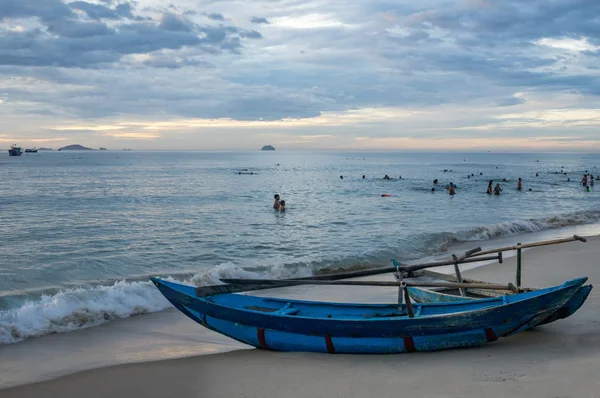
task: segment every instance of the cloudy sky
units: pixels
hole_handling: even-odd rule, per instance
[[[171,2],[154,0],[0,0],[0,148],[14,142],[25,146],[56,147],[77,143],[92,147],[149,149],[232,150],[253,150],[270,143],[280,149],[399,149],[600,151],[600,0],[356,0],[352,1],[332,0],[180,0]]]

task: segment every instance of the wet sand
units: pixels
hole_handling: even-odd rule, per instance
[[[514,396],[541,397],[600,397],[600,237],[593,237],[586,244],[575,242],[524,251],[523,284],[539,287],[557,284],[576,276],[588,276],[595,287],[584,306],[573,317],[480,347],[440,352],[391,355],[337,355],[302,353],[281,353],[250,349],[210,355],[200,355],[179,359],[129,364],[85,371],[49,381],[1,390],[0,395],[5,398],[51,396],[71,398],[119,396],[138,397],[319,397],[507,397]],[[465,272],[470,277],[502,282],[514,281],[515,257],[506,260],[504,264],[492,264]],[[353,289],[352,294],[360,294],[360,298],[348,297],[347,290],[328,289],[327,296],[333,299],[388,301],[395,299],[395,291],[367,289],[363,292]],[[172,311],[172,320],[188,336],[189,354],[193,354],[203,340],[193,335],[203,329]],[[183,346],[180,337],[162,339],[162,349],[166,356],[170,354],[170,343],[175,348]],[[11,375],[10,364],[5,364],[7,349],[0,351],[0,379]],[[242,347],[223,338],[207,337],[230,349]],[[118,350],[118,344],[109,342],[102,355],[111,355],[107,350]],[[52,367],[52,357],[45,355],[39,365]],[[317,288],[307,287],[296,295],[304,296]],[[123,336],[123,349],[128,350],[127,343],[132,337]],[[62,356],[85,355],[64,350]],[[101,333],[102,326],[89,333],[87,337]],[[10,354],[18,359],[15,348]],[[61,360],[56,349],[57,362]]]

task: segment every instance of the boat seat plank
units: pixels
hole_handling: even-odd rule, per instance
[[[293,308],[291,307],[291,303],[287,302],[285,306],[275,312],[276,314],[287,315],[293,315],[297,314],[300,310],[297,308]]]
[[[246,306],[245,309],[264,312],[273,313],[279,310],[278,308],[273,308],[257,306]]]
[[[301,310],[297,308],[285,308],[287,309],[282,309],[275,312],[276,314],[287,315],[294,315],[296,314]]]
[[[291,308],[291,304],[287,303],[284,307],[280,308],[275,308],[256,306],[246,306],[245,309],[264,312],[271,313],[279,315],[293,315],[297,314],[300,310],[299,308]]]

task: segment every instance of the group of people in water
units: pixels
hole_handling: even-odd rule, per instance
[[[594,185],[594,177],[590,172],[589,176],[588,174],[584,174],[583,179],[582,177],[581,183],[588,193],[590,191],[590,187],[593,187]],[[600,175],[596,177],[596,180],[600,181]],[[588,179],[589,177],[589,181]]]
[[[274,196],[274,200],[273,209],[280,212],[284,212],[286,207],[285,201],[280,199],[280,195],[279,194],[275,194]]]
[[[595,179],[592,173],[588,174],[586,169],[586,174],[584,174],[581,183],[588,193],[590,191],[590,187],[594,187],[594,181],[600,181],[600,175],[597,175]],[[490,195],[500,195],[503,190],[499,182],[494,185],[494,180],[489,180],[486,193]],[[280,212],[285,211],[285,201],[280,200],[280,194],[274,194],[274,200],[273,209]],[[449,195],[455,195],[457,187],[453,182],[451,182],[445,186],[444,189],[448,190]],[[516,191],[523,191],[523,181],[520,176],[517,181]],[[435,192],[439,182],[438,178],[433,180],[434,187],[431,188],[431,192]],[[383,180],[393,180],[387,173],[383,178]],[[501,182],[510,182],[505,177]],[[382,194],[381,197],[392,196],[388,194]],[[466,178],[474,177],[473,173]],[[362,175],[362,179],[366,179],[366,175]],[[398,179],[401,180],[403,176],[399,176]],[[339,179],[344,179],[342,174]],[[539,173],[536,173],[536,177],[539,177]],[[527,191],[533,191],[530,187]]]

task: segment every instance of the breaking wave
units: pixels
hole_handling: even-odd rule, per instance
[[[499,237],[525,233],[536,232],[564,227],[591,224],[600,222],[600,211],[586,211],[584,212],[577,212],[561,214],[539,219],[534,219],[513,221],[496,224],[489,226],[482,226],[474,228],[468,231],[460,232],[456,234],[456,241],[468,241],[487,240]]]
[[[72,331],[98,325],[112,320],[164,310],[171,306],[151,282],[122,280],[109,285],[102,285],[65,289],[53,295],[43,295],[39,298],[26,300],[19,307],[0,311],[0,345],[16,343],[31,338],[45,335]],[[194,285],[220,284],[219,278],[289,278],[311,275],[308,270],[300,269],[296,273],[284,267],[274,267],[261,272],[253,272],[231,263],[226,263],[186,278],[167,277],[166,279]]]
[[[86,286],[61,290],[57,293],[37,295],[21,302],[17,307],[0,310],[0,345],[16,343],[27,339],[49,334],[67,332],[98,325],[113,320],[167,309],[171,305],[149,281],[120,280],[110,284]],[[170,280],[198,286],[214,284],[219,284],[219,278],[273,278],[277,279],[308,276],[314,273],[335,272],[360,269],[387,263],[394,252],[390,247],[380,252],[358,259],[344,259],[310,264],[302,263],[271,266],[244,266],[228,262],[194,274],[167,276]],[[419,246],[412,242],[403,242],[402,247],[397,247],[396,251],[413,251],[413,258],[401,258],[407,260],[432,254],[430,250],[437,252],[444,251],[452,242],[486,240],[503,236],[554,229],[562,227],[596,223],[600,222],[600,211],[587,211],[579,213],[570,213],[543,218],[508,222],[479,227],[456,233],[436,233],[417,239],[425,243]]]

